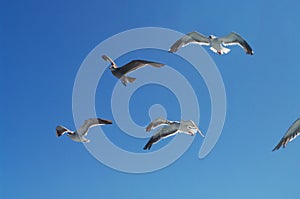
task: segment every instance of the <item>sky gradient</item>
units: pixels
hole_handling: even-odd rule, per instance
[[[3,0],[0,7],[0,51],[0,75],[1,100],[0,183],[0,198],[74,198],[182,198],[188,196],[192,198],[270,198],[274,199],[289,198],[299,198],[298,184],[300,176],[298,172],[300,160],[300,139],[293,140],[286,149],[272,152],[273,149],[290,126],[300,115],[300,109],[298,47],[300,43],[299,27],[300,23],[300,3],[296,1],[249,1],[245,2],[235,1],[148,1],[87,1],[13,1]],[[163,27],[186,33],[196,30],[206,35],[212,34],[222,36],[234,31],[243,36],[254,50],[254,56],[248,56],[240,47],[233,47],[228,55],[220,56],[205,48],[216,64],[224,81],[227,99],[227,112],[225,124],[220,138],[212,152],[202,160],[197,157],[203,139],[198,134],[189,149],[176,162],[161,170],[144,174],[131,174],[114,170],[102,164],[91,155],[82,144],[73,142],[65,136],[59,138],[55,137],[55,126],[63,125],[71,129],[75,128],[72,110],[72,95],[75,78],[82,62],[99,43],[112,36],[126,30],[142,27]],[[130,112],[134,121],[144,127],[149,121],[148,110],[152,104],[161,103],[168,112],[169,119],[178,120],[180,114],[178,103],[169,90],[155,86],[144,87],[134,94],[130,108]],[[132,59],[147,59],[164,62],[187,75],[193,71],[189,65],[175,55],[149,50],[132,52],[118,58],[116,62],[121,65]],[[107,68],[97,90],[96,98],[96,110],[99,117],[113,120],[108,103],[112,88],[118,81]],[[201,110],[200,128],[206,133],[210,118],[210,105],[209,94],[202,79],[192,74],[189,80],[198,84],[196,90]],[[109,133],[108,137],[118,146],[130,151],[145,153],[142,148],[148,139],[132,139],[115,126],[105,128]],[[170,138],[153,146],[154,150],[168,143]],[[161,95],[152,95],[154,91]]]

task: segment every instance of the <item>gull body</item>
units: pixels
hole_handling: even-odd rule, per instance
[[[191,120],[186,121],[182,120],[180,122],[176,121],[170,121],[160,117],[151,122],[146,128],[147,133],[148,132],[157,127],[162,125],[166,125],[160,129],[152,136],[144,147],[143,149],[145,150],[149,150],[152,146],[152,145],[156,143],[162,139],[169,137],[178,133],[182,133],[194,136],[198,131],[203,138],[204,136],[196,124]]]
[[[131,83],[133,82],[137,79],[135,78],[126,76],[126,74],[130,72],[138,69],[146,65],[149,65],[158,68],[159,68],[165,65],[164,64],[156,62],[149,61],[143,60],[134,60],[120,67],[118,67],[114,61],[109,57],[105,55],[103,55],[102,58],[106,61],[110,62],[111,64],[110,69],[113,75],[121,80],[122,83],[125,87],[130,81]]]
[[[199,33],[195,31],[185,35],[174,43],[169,50],[169,52],[175,52],[179,50],[180,48],[190,44],[194,44],[210,46],[210,50],[221,55],[222,54],[226,54],[230,52],[230,49],[223,46],[234,45],[238,45],[244,49],[246,53],[246,54],[253,55],[253,51],[249,44],[238,34],[234,32],[232,32],[226,36],[222,37],[217,37],[213,35],[208,36],[208,37]]]
[[[99,118],[91,118],[87,120],[86,119],[82,126],[76,131],[72,131],[67,128],[63,126],[57,126],[56,129],[56,135],[59,137],[64,134],[66,133],[69,138],[76,142],[87,142],[91,141],[89,140],[85,137],[88,133],[89,129],[95,126],[108,124],[112,124],[112,121]]]
[[[286,133],[284,135],[280,141],[272,151],[274,151],[280,149],[281,147],[285,148],[287,144],[293,140],[298,136],[300,135],[300,118],[298,118],[290,127]]]

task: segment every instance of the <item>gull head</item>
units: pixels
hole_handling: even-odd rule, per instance
[[[198,131],[203,138],[204,136],[198,127],[192,120],[187,121],[183,121],[183,119],[180,123],[180,131],[186,132],[192,135],[195,135]]]
[[[196,124],[191,120],[190,121],[192,125],[190,126],[194,128],[192,129],[196,129],[195,133],[199,132],[199,133],[203,138],[204,136],[204,135]]]
[[[112,72],[113,71],[117,68],[114,64],[111,64],[109,68]]]
[[[197,133],[198,129],[193,126],[187,126],[188,132],[193,135],[195,135]]]
[[[217,38],[217,37],[213,35],[209,35],[209,39],[213,39]]]

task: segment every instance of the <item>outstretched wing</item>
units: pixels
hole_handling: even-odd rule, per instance
[[[112,124],[112,121],[104,119],[98,118],[91,118],[86,120],[85,120],[83,125],[78,129],[77,133],[82,136],[83,136],[87,135],[89,128],[100,125],[111,124]]]
[[[241,36],[234,32],[231,32],[231,33],[224,37],[220,37],[219,39],[225,46],[228,45],[238,45],[244,49],[246,53],[246,54],[253,55],[254,53],[251,47],[250,46]]]
[[[119,68],[118,67],[118,71],[122,73],[122,74],[126,74],[127,73],[138,69],[146,65],[148,65],[159,68],[165,65],[165,64],[160,63],[156,62],[149,61],[143,60],[134,60],[130,62],[123,66]]]
[[[184,36],[178,40],[173,44],[169,50],[169,52],[173,52],[171,53],[178,51],[179,48],[183,47],[192,43],[193,43],[201,45],[210,45],[209,38],[195,31],[190,33],[189,33]]]
[[[170,125],[172,126],[167,126],[160,129],[152,136],[144,147],[143,149],[145,150],[147,149],[149,150],[153,144],[157,143],[160,140],[166,138],[175,134],[178,132],[178,126],[174,125]]]
[[[150,123],[146,128],[146,132],[149,132],[153,129],[161,125],[166,125],[171,123],[171,121],[165,119],[165,118],[160,117],[158,118],[157,118]]]
[[[113,60],[109,57],[106,55],[102,55],[102,58],[106,61],[110,62],[111,64],[112,65],[116,67],[117,67],[117,66]]]
[[[57,126],[56,129],[56,135],[59,137],[65,133],[69,133],[67,132],[72,133],[74,133],[72,131],[63,126]]]
[[[300,135],[300,118],[296,120],[288,130],[284,136],[282,138],[278,144],[272,151],[274,151],[280,149],[280,147],[281,147],[285,148],[288,143],[289,142],[290,142],[298,136]]]

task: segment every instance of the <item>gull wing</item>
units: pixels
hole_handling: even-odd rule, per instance
[[[166,138],[175,134],[178,132],[178,126],[172,125],[170,126],[166,126],[160,129],[152,136],[144,147],[143,149],[145,150],[147,149],[149,150],[153,144],[157,143],[160,140]]]
[[[220,37],[219,39],[225,46],[230,45],[239,45],[241,47],[245,50],[246,54],[253,55],[254,52],[253,51],[249,44],[244,40],[241,36],[234,32],[231,32],[231,33],[224,37]]]
[[[56,129],[56,135],[59,137],[65,133],[69,133],[67,132],[72,133],[74,132],[70,130],[63,126],[57,126]]]
[[[160,117],[158,118],[157,118],[150,123],[146,128],[146,132],[149,132],[153,129],[161,125],[166,125],[172,123],[164,118]]]
[[[88,135],[87,134],[90,127],[91,128],[95,126],[108,124],[112,124],[112,121],[104,119],[98,118],[92,118],[85,120],[83,125],[78,129],[77,133],[82,136]]]
[[[159,68],[165,65],[165,64],[160,63],[156,62],[149,61],[143,60],[134,60],[130,62],[123,66],[119,68],[118,69],[119,72],[123,74],[125,74],[132,71],[136,70],[146,65],[148,65]]]
[[[190,44],[193,43],[201,45],[210,45],[210,43],[209,38],[195,31],[190,33],[189,33],[184,36],[178,40],[173,44],[169,50],[169,52],[173,52],[171,53],[178,51],[180,48]]]
[[[300,118],[296,120],[288,130],[284,136],[282,138],[278,144],[272,151],[274,151],[280,149],[280,147],[281,147],[285,148],[288,143],[289,142],[290,142],[298,136],[300,135]]]
[[[102,58],[106,61],[110,62],[111,64],[112,65],[116,67],[117,67],[117,66],[113,60],[109,57],[106,55],[102,55]]]

